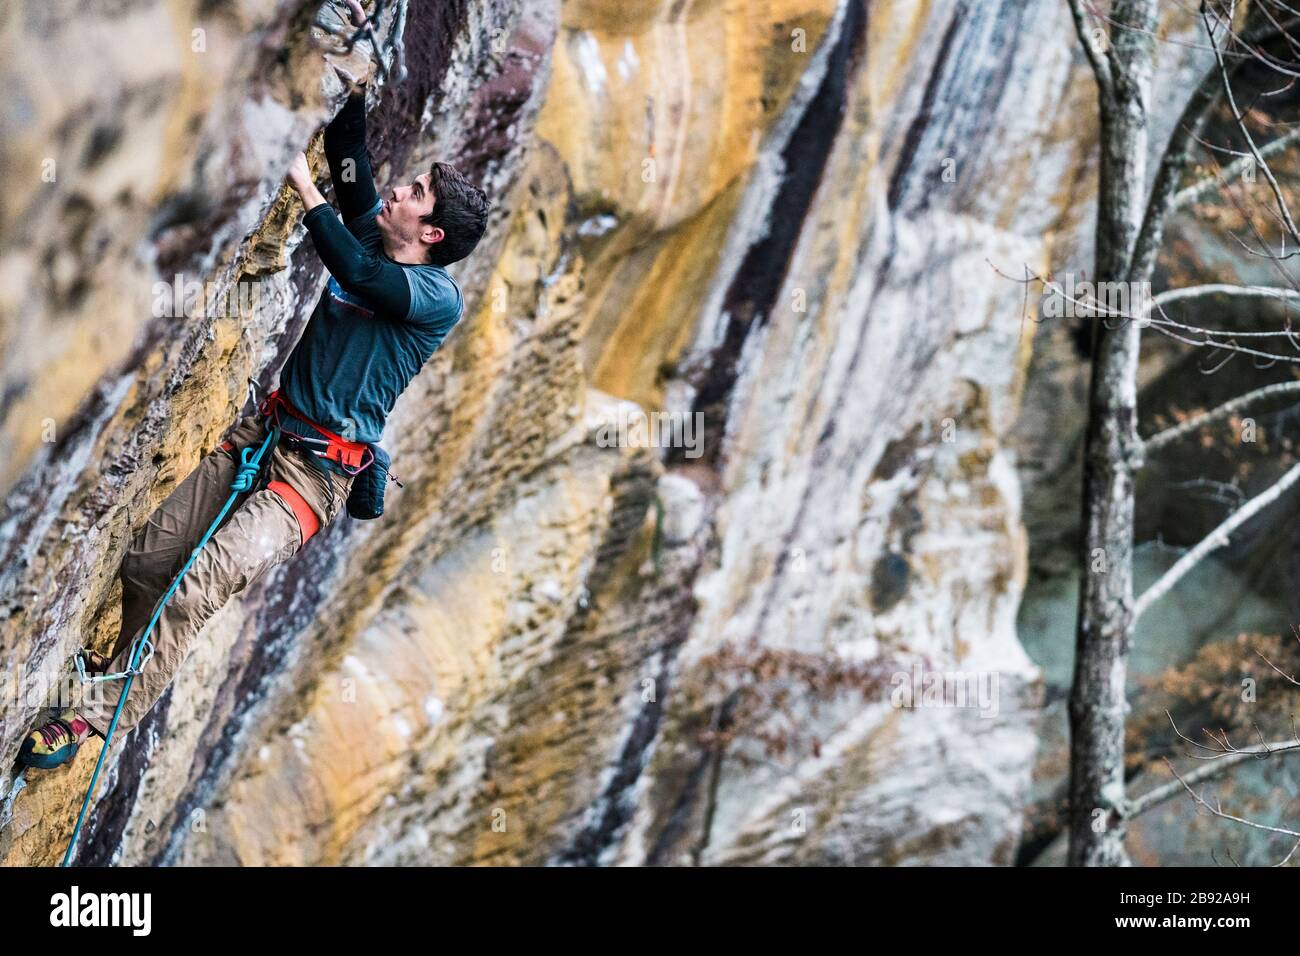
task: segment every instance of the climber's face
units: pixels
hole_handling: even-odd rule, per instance
[[[395,258],[403,258],[399,253],[417,253],[416,261],[423,261],[429,245],[441,241],[444,235],[442,228],[426,224],[422,219],[430,215],[435,205],[436,200],[430,185],[430,175],[426,173],[419,176],[410,184],[393,187],[382,199],[382,205],[376,219],[387,253]]]

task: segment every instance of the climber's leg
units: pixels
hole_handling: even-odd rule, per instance
[[[236,468],[230,453],[220,449],[210,453],[153,513],[144,527],[137,533],[123,561],[119,573],[123,588],[123,622],[117,643],[107,662],[93,670],[121,672],[130,664],[132,638],[147,624],[154,607],[229,497]],[[41,769],[51,768],[71,760],[91,728],[82,714],[99,712],[107,694],[110,710],[115,706],[121,689],[118,681],[83,684],[75,705],[40,726],[24,740],[18,760],[25,765]],[[229,439],[237,448],[260,441],[266,434],[260,420],[252,416],[240,422]]]
[[[237,465],[229,452],[217,449],[208,455],[154,512],[135,536],[119,570],[122,587],[122,619],[118,637],[110,656],[117,656],[148,621],[156,604],[222,507],[230,493]],[[240,422],[229,439],[238,449],[260,441],[266,433],[257,418],[249,417]]]
[[[320,471],[295,454],[278,448],[273,455],[269,474],[270,486],[247,499],[204,547],[162,613],[151,636],[155,649],[152,657],[133,682],[117,728],[120,733],[128,732],[159,698],[192,648],[194,638],[212,615],[267,570],[293,555],[314,530],[313,524],[325,525],[338,514],[347,498],[350,479]],[[101,682],[103,692],[96,701],[77,710],[102,735],[111,721],[124,681]],[[113,672],[128,667],[131,644],[126,643],[111,666]]]

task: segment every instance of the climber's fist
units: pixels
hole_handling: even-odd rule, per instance
[[[314,183],[309,165],[304,154],[300,152],[292,159],[286,178],[289,185],[297,191],[302,201],[304,210],[309,211],[326,202],[323,196]]]
[[[292,159],[286,178],[288,183],[301,195],[307,190],[314,187],[313,181],[309,165],[304,153],[300,152]]]

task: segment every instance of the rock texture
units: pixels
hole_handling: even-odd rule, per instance
[[[1061,4],[791,0],[632,5],[605,0],[393,0],[380,20],[385,56],[406,60],[375,95],[372,149],[381,180],[411,175],[437,156],[466,166],[497,200],[489,237],[457,274],[467,294],[467,317],[397,406],[386,437],[405,485],[380,523],[339,522],[216,617],[170,693],[114,754],[80,845],[78,862],[134,864],[431,864],[1010,863],[1033,756],[1039,684],[1013,628],[1026,567],[1017,475],[1007,447],[1034,327],[1021,321],[1021,286],[994,271],[1045,267],[1087,148],[1069,111],[1082,89],[1066,12]],[[0,120],[6,192],[0,211],[0,433],[8,451],[0,465],[0,645],[11,687],[0,703],[0,735],[11,756],[78,644],[104,646],[115,629],[115,569],[131,532],[219,438],[245,400],[247,379],[271,384],[325,280],[279,178],[332,113],[365,52],[323,54],[315,4],[261,0],[50,2],[8,9],[0,41],[11,104]],[[93,764],[94,743],[69,768],[16,780],[6,771],[0,855],[10,865],[57,861]],[[611,447],[599,437],[638,409],[703,415],[703,449]],[[914,670],[973,673],[997,688],[992,707],[892,706],[899,679]],[[253,315],[153,316],[154,285],[179,275],[229,293],[256,283]]]

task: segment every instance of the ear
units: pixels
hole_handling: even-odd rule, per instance
[[[430,245],[442,241],[445,237],[445,232],[441,227],[431,226],[425,226],[420,237],[422,241]]]

